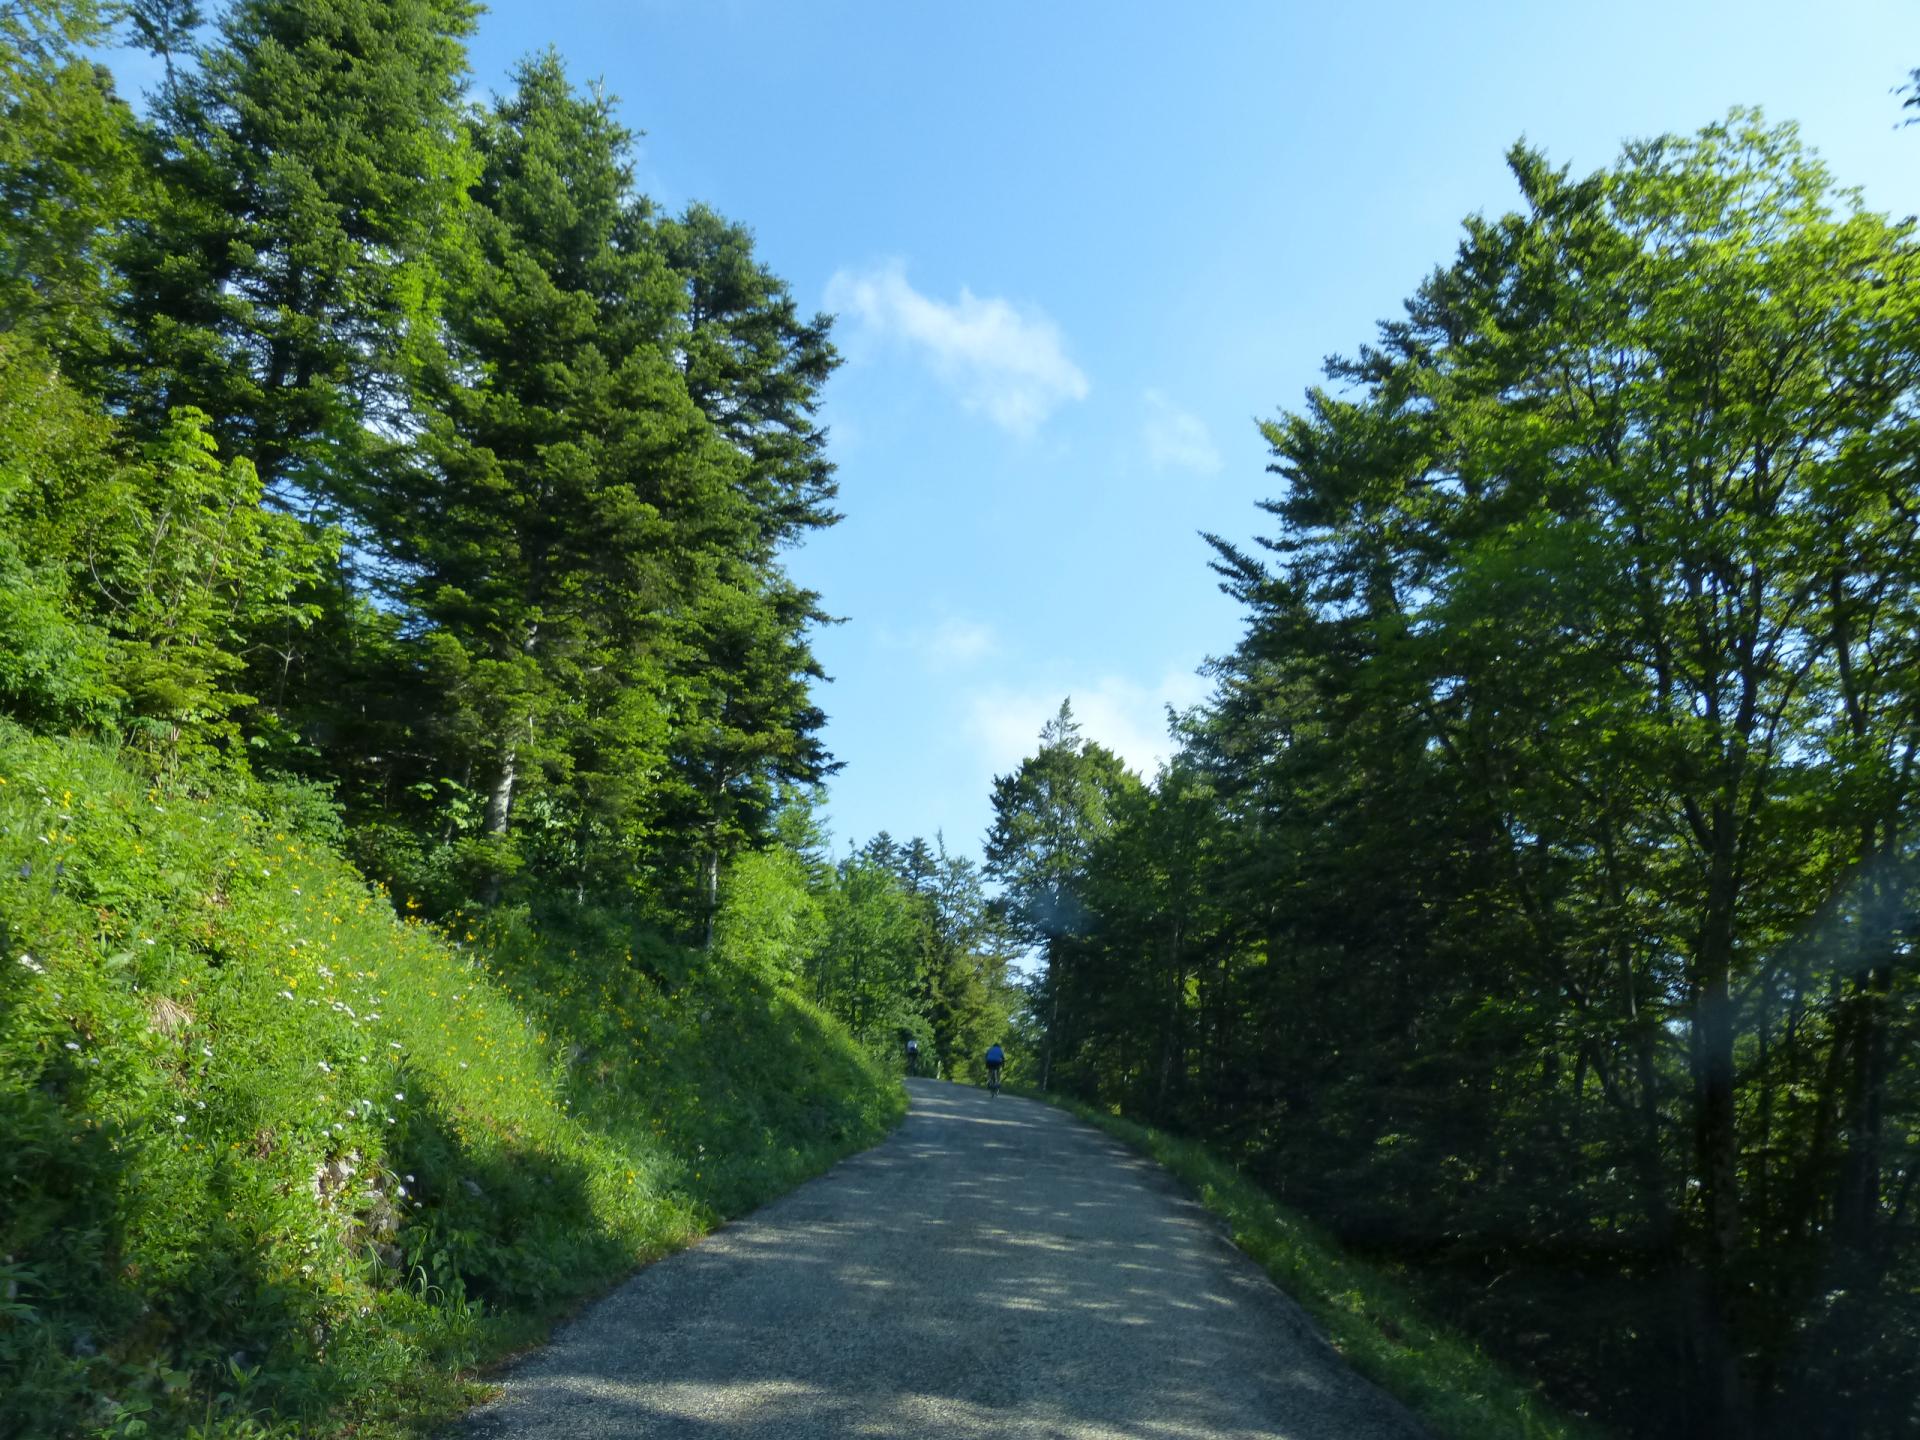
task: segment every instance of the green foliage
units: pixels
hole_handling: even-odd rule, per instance
[[[1914,836],[1913,717],[1920,702],[1920,539],[1912,499],[1920,320],[1913,227],[1865,211],[1785,129],[1739,112],[1696,136],[1633,143],[1613,169],[1580,180],[1517,146],[1520,213],[1469,220],[1458,255],[1300,410],[1263,427],[1285,485],[1262,556],[1217,541],[1216,569],[1249,612],[1246,633],[1150,794],[1118,798],[1073,846],[1005,834],[1028,871],[1055,855],[1078,908],[1035,1012],[1063,1082],[1082,1095],[1210,1137],[1282,1196],[1406,1267],[1410,1284],[1551,1384],[1560,1401],[1646,1435],[1906,1434],[1920,1401],[1903,1356],[1920,1343],[1920,1255],[1913,1226],[1920,989],[1910,958],[1920,870]],[[1016,804],[1006,776],[996,807],[1043,817],[1063,780]]]
[[[713,950],[730,964],[769,978],[791,978],[891,1071],[903,1069],[907,1040],[918,1042],[920,1073],[977,1079],[987,1046],[1005,1041],[1021,995],[1009,981],[1005,928],[984,894],[979,869],[969,860],[916,838],[903,848],[883,833],[835,866],[826,864],[808,806],[791,795],[777,822],[780,844],[745,856],[728,868],[716,916]]]
[[[741,856],[729,870],[714,928],[714,951],[745,969],[791,986],[800,983],[804,965],[821,947],[824,916],[820,897],[812,890],[805,860],[789,848],[777,847]]]
[[[1089,980],[1082,963],[1087,926],[1088,868],[1095,846],[1111,825],[1115,804],[1140,789],[1140,782],[1111,751],[1082,737],[1067,700],[1043,729],[1038,749],[1015,772],[993,779],[994,818],[985,845],[986,872],[1006,888],[1002,907],[1019,939],[1043,950],[1046,964],[1031,1003],[1046,1017],[1038,1080],[1043,1088],[1052,1084],[1055,1061],[1074,1052]]]
[[[816,998],[832,1012],[843,1017],[856,1038],[882,1054],[896,1049],[912,1018],[919,917],[913,898],[888,869],[857,857],[843,863],[823,903],[823,941],[809,976]]]
[[[158,1436],[271,1415],[284,1427],[416,1433],[461,1401],[457,1370],[529,1338],[566,1305],[875,1137],[899,1109],[898,1093],[830,1021],[778,985],[637,936],[626,921],[573,913],[555,926],[510,912],[454,941],[405,922],[316,839],[330,828],[323,797],[285,786],[202,795],[147,784],[94,745],[33,739],[8,726],[0,738],[0,1121],[12,1158],[0,1186],[0,1252],[7,1267],[0,1337],[7,1435],[73,1436],[138,1416]]]
[[[72,544],[67,541],[62,513],[74,497],[84,496],[113,471],[107,422],[89,410],[58,377],[50,363],[17,337],[0,334],[0,705],[7,713],[43,727],[108,723],[119,694],[110,676],[106,630],[81,602]]]
[[[178,411],[138,456],[122,457],[115,428],[80,401],[43,358],[0,336],[0,582],[14,599],[0,625],[9,643],[0,662],[0,694],[14,716],[44,724],[113,723],[167,768],[219,749],[234,758],[241,738],[232,713],[251,699],[234,688],[251,638],[263,631],[297,629],[312,617],[298,593],[328,559],[337,542],[261,510],[258,480],[246,460],[220,463],[198,412]]]
[[[190,405],[208,414],[224,455],[250,457],[270,495],[355,512],[370,469],[390,458],[370,426],[403,422],[407,368],[434,329],[443,260],[457,228],[471,165],[457,116],[475,7],[462,0],[392,5],[373,0],[237,0],[221,14],[215,38],[193,50],[191,67],[175,69],[190,18],[164,5],[142,7],[140,28],[168,60],[168,81],[156,98],[148,161],[158,192],[152,216],[130,233],[119,259],[127,281],[114,388],[144,424],[158,430],[169,411]]]
[[[115,282],[106,256],[116,229],[137,214],[145,200],[132,111],[114,94],[107,73],[82,53],[107,39],[109,10],[88,0],[28,0],[0,10],[0,334],[27,333],[40,345],[81,364],[97,358],[105,341],[104,322]]]
[[[258,477],[244,458],[221,464],[199,411],[176,411],[137,463],[75,501],[71,512],[79,554],[93,583],[92,601],[112,637],[113,674],[126,700],[129,730],[135,743],[170,762],[217,741],[236,748],[240,736],[230,712],[251,699],[230,687],[245,663],[241,648],[259,631],[304,626],[315,612],[297,593],[314,580],[338,543],[331,537],[313,535],[291,519],[264,511]]]

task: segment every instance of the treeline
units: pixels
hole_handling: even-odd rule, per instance
[[[707,938],[729,864],[774,842],[776,815],[832,771],[810,685],[823,677],[809,646],[821,602],[782,570],[782,553],[837,517],[817,400],[837,361],[825,317],[803,315],[741,227],[700,206],[667,215],[634,188],[630,134],[603,91],[577,86],[551,52],[523,61],[507,94],[469,104],[466,42],[479,8],[462,0],[235,0],[207,23],[189,0],[25,0],[0,8],[0,711],[42,731],[117,735],[163,776],[189,777],[248,767],[322,786],[345,812],[351,854],[423,914],[538,896],[617,906],[672,935]],[[91,49],[117,39],[150,50],[164,74],[141,115],[116,94]]]
[[[1920,910],[1920,246],[1912,225],[1868,212],[1787,129],[1742,112],[1696,136],[1630,144],[1613,167],[1582,179],[1523,146],[1509,157],[1524,202],[1514,214],[1469,220],[1457,254],[1298,410],[1264,426],[1280,488],[1259,548],[1215,541],[1215,568],[1248,617],[1239,646],[1212,666],[1215,696],[1177,726],[1178,754],[1144,785],[1061,717],[1019,771],[997,781],[990,865],[1047,966],[1033,1001],[1051,1083],[1220,1143],[1269,1186],[1379,1255],[1571,1404],[1639,1436],[1895,1437],[1920,1428]]]
[[[801,826],[798,810],[786,814],[781,844],[744,856],[736,862],[720,908],[714,942],[728,956],[801,991],[841,1022],[870,1052],[902,1064],[908,1039],[918,1043],[920,1074],[972,1080],[984,1076],[982,1057],[989,1046],[1003,1040],[1025,997],[1009,968],[1019,946],[975,861],[915,837],[902,846],[884,832],[836,863],[825,858],[823,838]]]

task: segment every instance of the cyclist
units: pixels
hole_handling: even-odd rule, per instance
[[[985,1059],[989,1080],[989,1089],[991,1094],[997,1095],[1000,1087],[1001,1068],[1004,1063],[1004,1053],[1000,1044],[996,1042],[986,1052]]]
[[[910,1075],[918,1075],[918,1061],[919,1049],[916,1038],[910,1036],[906,1041],[905,1048],[907,1068]]]

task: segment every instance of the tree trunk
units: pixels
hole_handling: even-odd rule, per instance
[[[485,816],[485,833],[490,836],[503,836],[508,833],[516,776],[517,749],[510,743],[503,747],[495,782],[489,794]]]
[[[1735,870],[1735,822],[1731,806],[1722,801],[1714,807],[1707,901],[1696,954],[1691,1054],[1695,1126],[1695,1171],[1701,1185],[1704,1210],[1703,1275],[1695,1337],[1696,1387],[1702,1410],[1702,1432],[1729,1440],[1743,1440],[1752,1433],[1752,1420],[1730,1323],[1741,1304],[1735,1277],[1741,1234],[1734,1042],[1735,1021],[1731,982],[1737,880]]]
[[[705,858],[703,869],[703,895],[705,914],[704,934],[702,948],[710,950],[712,946],[718,907],[718,876],[720,855],[717,837],[712,842]]]

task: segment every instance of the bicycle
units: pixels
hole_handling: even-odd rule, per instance
[[[988,1068],[988,1077],[987,1087],[989,1091],[990,1097],[997,1097],[1001,1087],[1001,1076],[1000,1067],[993,1066]]]

